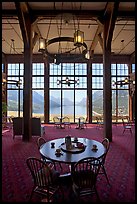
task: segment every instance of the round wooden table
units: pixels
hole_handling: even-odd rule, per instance
[[[78,138],[78,142],[83,143],[85,147],[83,151],[78,151],[74,152],[68,151],[68,152],[63,150],[62,145],[64,146],[65,140],[65,138],[59,138],[61,139],[56,139],[46,142],[40,149],[40,154],[44,156],[47,159],[49,159],[55,162],[57,162],[69,164],[71,165],[71,168],[73,168],[73,165],[81,159],[88,157],[93,157],[98,158],[102,156],[105,152],[105,148],[104,148],[103,144],[95,140],[91,140],[86,138]],[[58,148],[61,148],[61,152],[60,156],[55,155],[57,147]],[[97,150],[92,150],[93,145],[97,145]],[[55,143],[55,147],[53,148],[51,147],[51,143],[53,142]],[[73,145],[74,138],[72,136],[71,140]]]

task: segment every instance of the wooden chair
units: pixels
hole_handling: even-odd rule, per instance
[[[130,131],[131,135],[132,133],[132,124],[129,122],[125,122],[125,121],[122,117],[123,130],[123,135],[125,131]]]
[[[43,136],[45,133],[45,127],[41,125],[41,120],[42,119],[38,118],[33,117],[32,120],[32,135],[35,136],[33,135],[38,136]]]
[[[33,186],[29,200],[29,202],[31,202],[33,194],[35,193],[45,199],[46,199],[47,202],[49,202],[53,201],[53,197],[56,192],[60,190],[61,190],[61,188],[59,184],[59,176],[60,176],[59,172],[58,172],[51,168],[48,164],[41,160],[37,158],[33,157],[28,157],[30,158],[27,158],[26,162],[29,169],[32,177],[33,179]]]
[[[80,200],[81,196],[85,196],[89,195],[95,192],[98,199],[99,200],[100,200],[99,195],[96,188],[97,177],[101,166],[100,160],[97,159],[92,157],[89,157],[82,159],[78,161],[78,162],[74,164],[74,168],[72,170],[72,186],[73,190],[77,197],[80,202]]]
[[[80,129],[84,129],[82,128],[87,127],[87,125],[85,117],[81,116],[82,117],[79,117],[78,121],[76,129],[78,126]]]
[[[109,181],[106,171],[105,166],[105,162],[107,154],[109,150],[110,144],[108,138],[104,138],[102,142],[102,143],[105,148],[105,153],[100,157],[101,167],[99,173],[100,174],[104,174],[107,180],[108,184],[110,184]]]
[[[103,128],[103,122],[101,118],[100,117],[96,117],[97,126],[95,127],[99,129],[99,128]]]
[[[23,128],[24,118],[22,117],[14,117],[13,119],[12,117],[13,125],[13,138],[14,140],[16,134],[16,136],[23,135]],[[45,133],[45,127],[41,125],[41,121],[40,118],[32,118],[32,135],[35,136],[43,136]]]
[[[70,118],[67,116],[66,116],[62,119],[62,123],[65,129],[65,127],[71,128]]]
[[[54,127],[59,128],[61,127],[61,123],[59,118],[56,116],[54,118],[53,116]]]
[[[19,136],[23,134],[23,118],[21,117],[14,117],[13,119],[12,117],[13,125],[13,140],[15,137],[15,135]]]

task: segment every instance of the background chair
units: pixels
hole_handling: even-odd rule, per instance
[[[132,125],[129,121],[125,122],[125,121],[122,117],[123,130],[123,135],[125,131],[130,131],[131,135],[132,133]]]
[[[62,119],[62,123],[64,126],[65,127],[71,128],[70,118],[67,116],[66,116]]]
[[[14,117],[13,119],[12,117],[13,125],[13,140],[15,137],[16,134],[18,136],[23,134],[23,118],[19,117]]]
[[[110,144],[108,138],[104,138],[102,142],[102,143],[105,148],[105,153],[100,157],[101,167],[99,173],[100,174],[104,174],[107,180],[108,184],[110,184],[109,181],[106,171],[105,166],[105,162],[107,154],[109,150]]]
[[[61,123],[59,118],[56,116],[54,118],[53,116],[54,127],[59,128],[61,127]]]
[[[41,119],[39,118],[32,118],[32,135],[35,136],[33,135],[38,136],[43,136],[45,133],[45,127],[41,125]],[[12,117],[13,125],[13,140],[15,137],[15,135],[23,135],[23,128],[24,118],[22,117],[14,117],[13,119]]]
[[[101,117],[96,117],[96,120],[97,124],[96,128],[103,128],[103,122]]]
[[[47,202],[51,202],[53,199],[53,197],[58,190],[60,190],[59,179],[59,173],[53,169],[51,169],[49,165],[43,161],[37,158],[33,157],[28,157],[26,161],[28,167],[31,173],[31,175],[33,179],[33,186],[29,200],[30,202],[32,199],[32,197],[34,193],[38,194],[39,195],[43,198],[47,198],[46,199]]]
[[[97,199],[100,200],[96,187],[97,178],[101,165],[99,160],[95,158],[91,157],[87,157],[89,158],[82,159],[76,163],[75,164],[73,169],[72,170],[72,187],[75,194],[76,194],[78,199],[80,200],[81,196],[86,196],[93,193],[96,193]]]
[[[76,129],[77,128],[84,129],[82,128],[87,127],[87,123],[85,118],[82,116],[78,118],[78,121]]]
[[[41,125],[41,119],[39,118],[34,118],[33,116],[32,121],[32,135],[39,136],[43,136],[45,133],[45,127]]]

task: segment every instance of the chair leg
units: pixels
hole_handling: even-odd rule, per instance
[[[55,171],[57,168],[56,167],[56,163],[54,161],[54,165]],[[61,169],[62,171],[62,167],[60,163],[58,163]]]
[[[102,169],[104,173],[108,183],[110,185],[108,177],[105,169],[104,165],[102,165]]]
[[[97,198],[98,201],[101,201],[99,195],[95,186],[94,187]]]
[[[33,188],[29,197],[29,200],[27,201],[31,202],[33,194],[34,194],[34,188]]]
[[[59,164],[59,165],[62,171],[62,167],[60,163]]]

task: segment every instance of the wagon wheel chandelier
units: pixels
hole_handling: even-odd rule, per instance
[[[56,20],[55,18],[50,20],[49,26],[46,38],[40,37],[39,40],[39,49],[38,51],[49,58],[53,63],[58,64],[64,60],[68,62],[73,60],[86,59],[88,60],[90,58],[88,49],[87,45],[84,41],[84,32],[80,30],[79,24],[79,20],[73,15],[69,13],[63,13],[56,16]],[[53,37],[54,38],[49,39],[49,35],[52,24],[55,25],[55,21],[56,21],[58,36]],[[66,31],[66,25],[67,27],[67,28],[71,34],[71,36],[66,36],[66,32],[65,31],[65,35],[63,32],[64,30]],[[68,26],[71,26],[71,29],[68,28]],[[53,53],[52,48],[54,48],[54,52]],[[55,48],[56,46],[56,50],[55,52]],[[54,23],[51,22],[54,21]],[[53,32],[52,35],[53,36]]]

